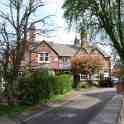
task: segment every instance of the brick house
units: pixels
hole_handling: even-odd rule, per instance
[[[83,48],[82,46],[81,48],[79,43],[75,43],[74,45],[67,45],[50,42],[43,41],[41,42],[28,42],[27,48],[25,54],[24,59],[22,62],[22,66],[30,64],[34,70],[40,68],[47,68],[55,72],[60,71],[71,71],[71,60],[74,56],[79,55],[79,56],[85,53],[86,55],[86,53],[90,54],[91,53],[95,55],[93,56],[98,56],[102,59],[104,64],[102,69],[101,72],[102,73],[106,76],[110,76],[111,74],[111,65],[110,56],[106,55],[104,52],[97,48],[92,46],[90,46],[86,43],[85,42]]]

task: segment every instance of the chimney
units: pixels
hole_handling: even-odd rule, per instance
[[[87,44],[88,46],[86,38],[82,38],[84,39],[81,39],[80,47],[83,48],[87,48]]]
[[[75,36],[74,44],[75,45],[73,46],[80,47],[80,40],[76,37]]]
[[[81,42],[80,45],[81,48],[86,48],[87,46],[87,34],[85,32],[81,32],[80,35]]]

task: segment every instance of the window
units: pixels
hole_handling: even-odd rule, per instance
[[[63,58],[63,63],[67,63],[68,61],[68,57],[63,57],[62,60]]]
[[[48,62],[48,53],[44,52],[42,53],[40,53],[38,58],[39,62]]]
[[[80,80],[86,80],[87,79],[87,75],[85,74],[80,74]]]

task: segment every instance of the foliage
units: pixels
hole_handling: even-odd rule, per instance
[[[120,79],[124,80],[124,65],[122,64],[119,65],[115,67],[114,67],[113,71],[113,75],[119,78]]]
[[[85,54],[81,56],[77,56],[72,59],[72,68],[74,73],[82,73],[87,75],[90,74],[90,75],[97,71],[98,71],[102,68],[103,64],[102,59],[101,61],[100,57],[92,55],[93,54]]]
[[[15,106],[4,105],[0,104],[0,116],[6,116],[11,118],[15,117],[17,113],[22,112],[27,108],[27,106],[13,105]]]
[[[49,73],[47,70],[39,70],[41,71],[29,72],[19,79],[20,84],[19,87],[19,93],[18,93],[20,100],[21,103],[26,104],[36,104],[40,102],[44,102],[48,100],[55,95],[63,94],[64,93],[72,89],[71,88],[70,76],[66,75],[54,76],[50,74]]]
[[[87,89],[92,87],[92,85],[86,81],[83,81],[81,82],[79,87],[82,88]]]
[[[21,77],[19,83],[20,81],[19,90],[20,92],[19,93],[20,99],[21,97],[21,102],[28,104],[35,104],[40,102],[40,100],[48,99],[53,93],[52,85],[54,84],[52,84],[54,81],[54,77],[48,74],[49,73],[45,71],[41,72],[38,71],[34,72],[29,72],[24,75],[24,77]]]
[[[99,86],[102,87],[113,87],[113,83],[111,79],[109,78],[105,80],[100,80],[99,82]]]
[[[2,25],[1,23],[0,31],[2,35],[2,37],[0,41],[0,64],[2,67],[2,77],[5,83],[5,91],[8,98],[8,104],[14,104],[16,100],[14,100],[16,95],[16,89],[18,86],[17,82],[18,78],[18,74],[21,69],[22,64],[22,60],[23,60],[25,55],[25,51],[28,49],[30,52],[28,43],[29,39],[29,32],[30,34],[33,29],[34,31],[33,27],[35,24],[39,22],[44,23],[44,20],[49,16],[40,19],[38,20],[32,20],[32,16],[37,10],[39,8],[43,6],[44,6],[44,4],[42,0],[37,0],[39,1],[33,0],[8,0],[5,5],[6,5],[5,8],[7,8],[7,11],[1,10],[4,8],[0,8],[0,19],[3,20]],[[11,32],[10,30],[11,28]]]
[[[71,90],[72,88],[72,76],[67,74],[63,74],[63,75],[56,76],[56,82],[58,86],[58,88],[56,89],[59,94],[63,94]]]
[[[64,93],[65,93],[71,90],[71,84],[72,86],[71,80],[71,76],[66,74],[54,76],[50,74],[47,70],[38,70],[33,72],[31,71],[26,71],[21,75],[18,78],[19,83],[18,88],[19,89],[16,89],[18,97],[18,104],[14,105],[13,106],[9,105],[0,104],[0,116],[4,116],[15,117],[15,116],[18,112],[22,112],[28,108],[32,105],[42,103],[40,102],[55,101],[62,101],[64,98]]]
[[[60,102],[64,100],[64,95],[62,94],[58,95],[55,95],[51,97],[49,101],[54,102],[55,101],[56,102]]]
[[[124,3],[123,0],[65,0],[64,5],[63,3],[64,12],[64,16],[69,24],[69,27],[76,27],[76,29],[80,30],[81,28],[88,32],[89,31],[90,31],[92,36],[100,31],[103,32],[105,32],[109,37],[112,42],[111,44],[117,51],[120,57],[122,62],[124,63],[124,54],[123,56],[124,50],[124,29],[123,31],[124,25],[124,19],[123,7]]]

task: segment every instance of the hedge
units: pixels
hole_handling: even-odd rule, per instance
[[[19,79],[19,85],[18,89],[19,93],[18,94],[20,102],[24,104],[36,104],[40,102],[43,102],[49,100],[52,96],[66,93],[66,92],[70,91],[72,87],[72,83],[71,76],[66,74],[58,75],[60,76],[55,76],[51,75],[48,71],[44,70],[39,70],[41,71],[31,72],[25,73],[23,77],[22,75]]]

